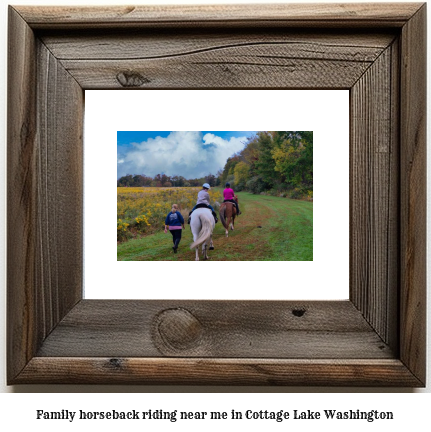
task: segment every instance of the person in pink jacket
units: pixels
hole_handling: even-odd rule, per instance
[[[231,202],[235,204],[237,212],[237,216],[241,214],[238,204],[234,198],[235,196],[233,189],[230,187],[230,183],[226,183],[226,187],[223,192],[224,202]]]

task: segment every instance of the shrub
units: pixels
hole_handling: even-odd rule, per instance
[[[249,180],[247,181],[246,186],[249,191],[254,194],[259,194],[264,191],[266,190],[265,184],[262,179],[258,176],[254,176]]]
[[[127,239],[128,237],[128,228],[130,224],[127,223],[122,221],[123,220],[119,219],[117,221],[117,241],[123,241]]]

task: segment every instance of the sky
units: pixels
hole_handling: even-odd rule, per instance
[[[188,178],[199,178],[211,174],[216,175],[219,170],[223,168],[228,158],[243,149],[248,137],[253,136],[257,131],[126,131],[117,131],[117,179],[128,174],[144,174],[150,177],[163,173],[169,176],[179,175]]]

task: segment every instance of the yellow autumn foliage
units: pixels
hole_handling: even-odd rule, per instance
[[[174,203],[179,206],[179,210],[185,218],[196,203],[197,197],[200,187],[185,187],[179,188],[171,187],[167,188],[159,187],[117,187],[117,240],[125,240],[133,234],[149,234],[163,228],[165,219],[171,208]],[[221,192],[218,190],[210,189],[209,194],[212,205],[223,200]]]

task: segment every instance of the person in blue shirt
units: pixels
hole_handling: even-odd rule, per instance
[[[165,220],[165,226],[164,231],[166,235],[168,228],[172,235],[173,241],[174,246],[172,248],[175,254],[176,253],[181,239],[182,233],[182,229],[185,229],[184,222],[184,218],[178,210],[178,205],[173,203],[171,210],[168,214]]]

